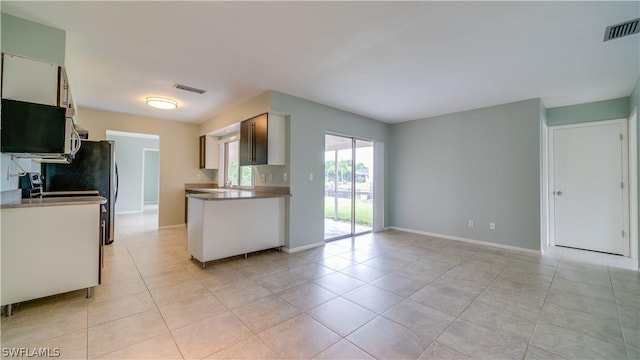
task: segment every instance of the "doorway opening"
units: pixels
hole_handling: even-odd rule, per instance
[[[143,212],[158,212],[159,196],[159,149],[155,149],[143,148],[143,168],[142,191],[142,200]]]
[[[159,193],[160,179],[159,175],[160,157],[160,139],[158,135],[107,130],[106,138],[115,142],[115,157],[118,164],[119,184],[119,196],[115,211],[123,225],[151,230],[158,229],[159,205]]]
[[[340,135],[325,134],[325,146],[324,233],[324,241],[329,241],[366,233],[373,231],[374,215],[374,142]]]

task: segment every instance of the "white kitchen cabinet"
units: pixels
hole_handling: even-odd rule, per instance
[[[220,200],[208,199],[203,194],[200,199],[195,195],[189,195],[188,200],[188,232],[187,249],[190,254],[204,265],[205,262],[232,256],[245,254],[261,250],[284,246],[285,234],[285,197],[276,197]]]
[[[61,69],[59,83],[59,91],[60,97],[58,106],[63,107],[67,109],[66,116],[69,117],[74,117],[76,113],[76,107],[72,95],[67,75],[66,69],[62,66]]]
[[[4,53],[6,54],[2,54],[3,59],[2,68],[2,98],[54,106],[63,107],[67,109],[66,116],[72,118],[75,114],[75,105],[72,98],[69,84],[65,68],[59,65]]]
[[[219,147],[217,141],[215,137],[206,135],[201,135],[199,143],[199,169],[219,169]]]
[[[71,205],[49,206],[34,206],[7,208],[0,209],[0,215],[2,219],[1,236],[1,305],[7,305],[61,293],[97,286],[99,282],[100,230],[100,204],[95,202]]]
[[[58,106],[59,102],[59,82],[60,70],[58,65],[8,54],[3,54],[2,79],[2,98],[48,105]]]

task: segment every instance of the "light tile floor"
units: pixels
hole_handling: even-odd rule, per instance
[[[340,220],[335,220],[327,216],[324,221],[324,239],[331,239],[341,237],[351,234],[351,222],[344,221]],[[372,231],[372,227],[358,224],[355,224],[355,234],[360,234]]]
[[[96,288],[94,298],[85,299],[83,290],[19,304],[10,318],[2,317],[1,348],[60,348],[61,358],[146,359],[225,359],[236,358],[269,359],[581,359],[638,359],[640,355],[640,277],[638,272],[578,261],[562,252],[545,257],[395,231],[390,231],[332,242],[322,247],[293,254],[270,251],[209,263],[205,270],[187,254],[185,228],[154,230],[157,214],[119,216],[116,242],[107,248],[103,284]]]

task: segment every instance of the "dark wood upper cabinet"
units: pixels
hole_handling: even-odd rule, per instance
[[[240,137],[239,161],[241,166],[254,165],[285,165],[284,155],[285,139],[284,133],[285,129],[283,116],[269,114],[265,113],[241,122]]]
[[[206,154],[206,135],[203,135],[199,137],[199,166],[200,170],[205,168]]]
[[[256,165],[267,164],[268,156],[268,114],[263,114],[241,122],[239,158],[241,166],[250,165]]]
[[[199,139],[199,169],[218,169],[219,162],[218,155],[218,146],[214,138],[206,135],[202,135]]]

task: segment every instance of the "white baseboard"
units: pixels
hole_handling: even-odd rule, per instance
[[[324,246],[326,242],[320,242],[312,244],[293,248],[283,247],[282,250],[287,253],[293,253],[302,251],[317,247]]]
[[[411,229],[397,227],[391,226],[384,229],[390,229],[418,234],[440,238],[444,239],[464,242],[491,247],[499,248],[509,250],[529,253],[539,255],[542,253],[538,250],[529,249],[525,248],[506,245],[471,239],[465,238],[442,234],[428,232]]]
[[[171,225],[158,227],[158,230],[168,229],[175,228],[179,228],[186,227],[186,224],[182,223],[184,224]]]

